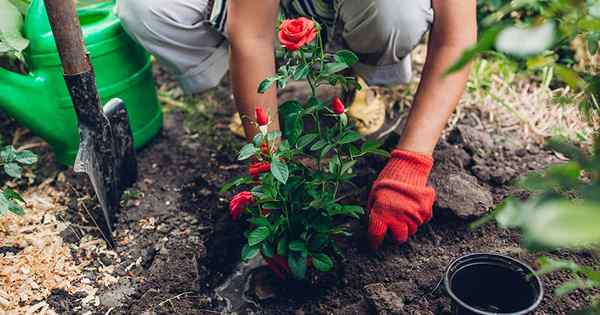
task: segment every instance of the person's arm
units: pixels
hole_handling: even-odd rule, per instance
[[[433,0],[432,4],[435,14],[434,22],[431,31],[426,60],[420,84],[403,134],[398,145],[398,149],[427,155],[431,155],[448,120],[463,93],[468,77],[470,67],[466,67],[460,71],[444,77],[444,72],[459,59],[465,49],[476,42],[477,36],[476,7],[476,0]]]
[[[432,217],[432,208],[435,198],[435,190],[426,184],[433,165],[431,156],[450,115],[456,106],[463,92],[468,76],[468,67],[455,74],[444,76],[445,70],[458,59],[466,48],[476,42],[476,0],[432,0],[435,16],[434,23],[431,32],[427,59],[417,94],[404,132],[396,150],[392,151],[390,159],[373,184],[369,200],[370,218],[368,235],[371,247],[376,248],[381,244],[389,230],[394,240],[400,243],[407,241],[409,236],[415,234],[418,228]]]
[[[247,138],[251,140],[258,130],[251,122],[254,116],[256,106],[262,106],[269,112],[272,122],[269,130],[279,130],[279,125],[277,111],[277,103],[276,88],[271,88],[264,94],[257,93],[259,83],[267,77],[275,74],[275,60],[274,53],[275,31],[279,4],[279,0],[263,0],[259,1],[237,0],[231,0],[228,9],[228,30],[230,42],[230,64],[233,92],[236,104],[242,118]]]

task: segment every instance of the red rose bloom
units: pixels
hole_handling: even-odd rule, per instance
[[[233,220],[237,220],[241,214],[246,208],[246,207],[254,202],[254,198],[251,192],[247,191],[243,191],[235,195],[231,200],[229,204],[230,214]]]
[[[331,106],[334,113],[339,114],[340,114],[344,113],[345,109],[345,107],[343,103],[339,97],[335,97],[332,102]]]
[[[296,51],[308,43],[314,40],[317,34],[317,30],[315,26],[315,22],[304,17],[293,19],[288,19],[283,21],[280,26],[280,30],[278,36],[281,43],[288,51]]]
[[[256,108],[256,121],[259,126],[266,126],[269,122],[269,118],[267,114],[262,107],[261,108],[260,106]]]
[[[269,172],[271,167],[270,163],[266,162],[258,162],[251,164],[249,167],[249,172],[252,177],[258,177],[263,173]]]

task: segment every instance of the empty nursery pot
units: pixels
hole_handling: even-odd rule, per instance
[[[543,286],[541,281],[530,267],[519,261],[506,256],[494,254],[475,253],[458,258],[449,265],[444,278],[445,289],[452,300],[452,313],[459,315],[472,314],[489,315],[496,314],[517,315],[528,314],[537,308],[543,297]]]

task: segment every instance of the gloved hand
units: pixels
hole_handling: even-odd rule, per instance
[[[434,162],[430,156],[396,149],[392,152],[390,159],[373,185],[369,199],[370,218],[368,234],[370,246],[374,249],[379,247],[389,229],[394,239],[400,243],[404,242],[415,233],[418,227],[429,220],[432,214],[432,206],[435,199],[435,191],[430,187],[426,186],[428,178]]]

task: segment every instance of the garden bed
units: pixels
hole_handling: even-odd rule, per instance
[[[50,163],[50,152],[43,156],[37,179],[65,195],[54,202],[67,206],[59,216],[69,227],[60,233],[75,262],[85,266],[75,286],[90,286],[78,293],[73,287],[53,286],[45,301],[56,313],[141,314],[217,314],[225,309],[227,303],[213,291],[231,275],[238,263],[243,240],[241,227],[230,220],[226,198],[217,192],[224,182],[245,171],[246,166],[236,161],[236,152],[244,142],[231,134],[229,124],[233,106],[227,82],[212,92],[183,101],[171,79],[159,72],[159,82],[166,106],[165,127],[161,134],[138,155],[140,176],[136,186],[126,194],[116,230],[117,249],[107,250],[89,214],[99,211],[85,179]],[[463,108],[436,151],[436,163],[431,180],[438,192],[438,202],[434,211],[434,218],[403,246],[384,245],[377,253],[368,249],[366,239],[366,221],[350,226],[355,235],[341,247],[346,254],[342,268],[336,271],[337,276],[317,289],[299,286],[296,282],[271,285],[270,279],[260,282],[259,296],[272,296],[254,305],[250,303],[241,312],[269,314],[444,314],[449,312],[449,301],[437,287],[446,266],[453,259],[471,252],[495,252],[521,259],[535,266],[536,256],[520,249],[518,235],[490,224],[474,230],[468,225],[510,194],[526,197],[524,193],[509,187],[509,183],[519,175],[562,161],[554,153],[546,151],[516,128],[497,127],[483,111]],[[587,304],[584,295],[578,292],[560,299],[553,298],[552,290],[566,279],[565,273],[557,273],[544,277],[546,292],[539,314],[562,314]],[[385,162],[380,159],[370,159],[362,168],[359,184],[367,188]],[[558,252],[550,256],[569,258],[584,264],[593,261],[593,256]],[[282,94],[306,94],[305,88],[293,85]],[[368,191],[364,190],[357,199],[364,206]],[[387,97],[393,99],[400,94],[388,92]],[[265,286],[275,291],[265,295]]]

